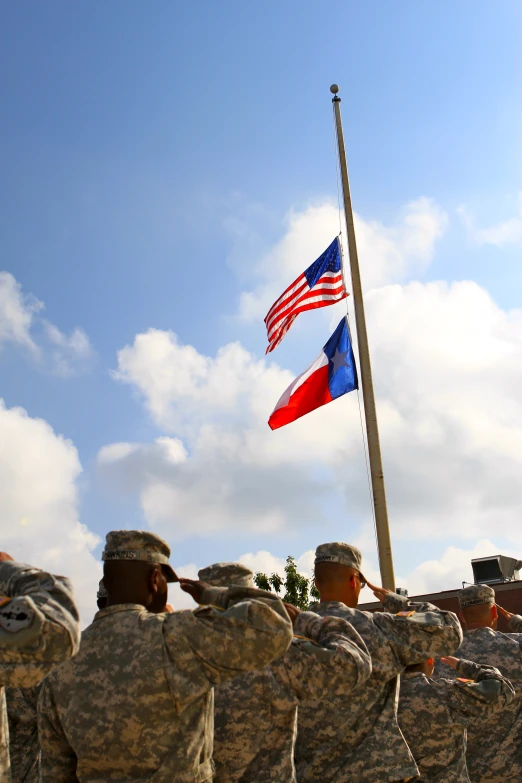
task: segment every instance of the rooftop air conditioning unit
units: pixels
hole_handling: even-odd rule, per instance
[[[487,584],[502,583],[519,580],[519,571],[522,567],[522,561],[510,557],[498,555],[481,558],[472,559],[471,563],[473,571],[474,579],[475,584]]]

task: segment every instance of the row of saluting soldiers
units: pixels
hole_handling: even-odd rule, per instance
[[[522,783],[522,618],[497,607],[491,587],[473,584],[459,593],[464,632],[456,615],[370,585],[384,610],[373,614],[356,609],[364,579],[359,549],[344,543],[321,544],[316,551],[314,580],[321,600],[304,612],[253,586],[252,571],[237,563],[217,563],[199,572],[200,581],[178,578],[169,563],[170,549],[160,537],[144,531],[113,531],[107,535],[98,614],[80,638],[79,618],[69,580],[17,562],[0,552],[0,684],[7,687],[11,756],[3,692],[1,710],[0,783],[60,783],[295,783],[388,783],[411,780],[445,783]],[[197,601],[197,609],[173,612],[168,605],[168,584],[175,581]],[[511,634],[495,630],[499,611],[509,619]]]

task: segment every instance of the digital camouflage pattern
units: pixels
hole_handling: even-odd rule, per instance
[[[254,587],[253,572],[247,567],[240,563],[234,562],[219,562],[198,570],[198,579],[201,581],[213,586],[226,587],[233,585],[239,585],[247,587]]]
[[[345,565],[354,569],[362,574],[361,570],[362,560],[362,554],[359,549],[352,545],[341,542],[323,543],[316,548],[314,564],[325,562],[333,562]]]
[[[215,714],[214,759],[216,768],[215,783],[292,783],[295,779],[293,756],[295,742],[297,707],[308,699],[346,699],[354,688],[363,684],[371,674],[371,660],[364,642],[352,626],[341,618],[321,618],[312,612],[301,612],[296,621],[293,642],[284,655],[263,670],[249,673],[217,687],[215,691]]]
[[[419,672],[405,672],[401,677],[399,705],[399,724],[419,769],[421,783],[470,783],[466,763],[466,729],[470,721],[479,716],[492,720],[514,697],[514,691],[508,680],[504,679],[497,669],[460,659],[457,670],[458,679],[432,679]]]
[[[37,685],[49,671],[77,651],[80,633],[78,612],[74,602],[73,591],[69,581],[24,564],[8,561],[0,563],[0,654],[0,783],[8,783],[10,778],[8,726],[4,687],[31,687]]]
[[[477,717],[468,727],[467,763],[470,779],[475,783],[513,783],[522,781],[522,632],[522,616],[515,615],[510,621],[509,625],[511,633],[504,634],[489,628],[481,628],[465,631],[462,645],[455,655],[459,657],[496,667],[513,685],[516,695],[512,702],[498,715],[493,720]]]
[[[472,584],[458,591],[458,595],[459,603],[461,608],[477,605],[490,604],[496,604],[495,591],[489,585],[483,584]]]
[[[156,534],[149,531],[131,530],[117,530],[109,532],[106,536],[106,541],[102,556],[102,561],[139,561],[162,565],[168,582],[179,582],[178,577],[169,562],[171,551],[168,543]]]
[[[261,668],[284,653],[292,640],[292,627],[283,604],[275,595],[251,588],[233,587],[229,589],[210,587],[201,598],[206,605],[197,609],[152,615],[141,605],[125,604],[103,608],[84,632],[79,654],[46,679],[39,702],[38,721],[42,751],[42,783],[147,783],[201,783],[212,780],[213,686],[247,671]]]
[[[38,738],[37,719],[37,704],[41,685],[30,688],[22,688],[6,689],[6,699],[9,729],[9,747],[12,783],[38,783],[39,779],[40,757],[40,747]]]
[[[371,613],[349,608],[341,602],[330,601],[312,605],[311,609],[323,616],[331,615],[344,618],[354,626],[366,644],[372,660],[372,673],[368,681],[353,691],[348,699],[319,699],[309,702],[299,709],[296,749],[296,769],[298,783],[381,783],[412,778],[417,775],[417,766],[397,725],[398,676],[408,665],[421,662],[433,656],[450,655],[456,650],[462,639],[461,626],[455,614],[439,610],[430,604],[412,604],[404,597],[392,593],[385,598],[384,612]]]

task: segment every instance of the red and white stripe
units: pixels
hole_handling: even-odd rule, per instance
[[[341,271],[337,272],[325,272],[311,289],[304,272],[289,286],[271,308],[264,319],[267,328],[268,346],[265,353],[270,352],[279,344],[299,313],[308,310],[326,306],[343,299],[347,296],[343,283]]]

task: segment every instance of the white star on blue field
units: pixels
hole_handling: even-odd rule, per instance
[[[350,351],[340,351],[336,347],[336,352],[330,360],[332,363],[334,376],[338,371],[339,369],[345,366],[349,366],[348,356]]]

